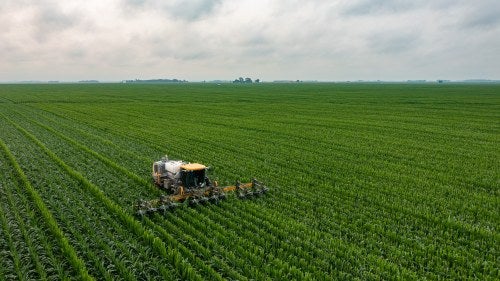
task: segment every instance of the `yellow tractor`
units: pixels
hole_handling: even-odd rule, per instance
[[[209,202],[217,203],[219,200],[226,199],[226,192],[236,192],[238,198],[244,199],[250,196],[259,196],[265,193],[270,189],[255,179],[248,183],[240,183],[238,180],[234,185],[230,186],[220,187],[216,181],[211,181],[207,175],[208,166],[197,163],[191,163],[180,160],[171,160],[166,156],[160,160],[153,163],[152,170],[152,178],[155,185],[167,192],[159,198],[147,201],[145,200],[139,200],[135,206],[136,212],[140,216],[160,211],[164,212],[174,208],[187,201],[189,205],[203,204]]]

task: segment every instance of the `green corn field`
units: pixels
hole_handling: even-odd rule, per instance
[[[476,84],[261,83],[245,85],[200,83],[166,84],[138,84],[70,84],[0,85],[0,280],[381,280],[450,279],[500,280],[500,84]],[[140,199],[152,199],[164,194],[151,183],[152,163],[166,154],[171,158],[201,163],[211,167],[209,176],[224,185],[257,178],[271,189],[265,196],[242,200],[232,196],[221,202],[193,207],[183,206],[169,212],[137,218],[133,206]]]

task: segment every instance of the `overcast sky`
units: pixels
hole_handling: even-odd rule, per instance
[[[107,80],[162,78],[177,78],[190,80],[233,79],[239,76],[257,78],[267,81],[278,79],[327,80],[349,80],[466,79],[475,78],[500,79],[500,0],[326,0],[320,1],[266,0],[214,0],[171,1],[153,0],[87,0],[83,1],[27,0],[0,0],[0,81],[43,80],[58,80],[62,81],[92,79]]]

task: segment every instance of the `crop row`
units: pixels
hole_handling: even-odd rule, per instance
[[[46,137],[45,139],[47,139]],[[276,275],[275,277],[277,277]]]
[[[424,201],[426,200],[421,200]],[[389,176],[391,176],[390,174]]]
[[[309,199],[308,201],[310,201]],[[362,238],[362,237],[361,236],[361,238]]]
[[[77,255],[75,251],[57,224],[57,223],[37,192],[31,185],[26,176],[10,151],[4,142],[0,140],[0,146],[12,165],[24,187],[27,191],[44,220],[50,230],[60,244],[61,249],[68,259],[71,264],[75,269],[83,280],[92,280],[93,278],[89,274],[82,260]],[[24,231],[25,236],[26,227],[20,227],[21,231]],[[31,240],[27,239],[29,247],[31,243]],[[31,244],[30,250],[34,249]],[[36,261],[39,258],[35,258]]]
[[[276,276],[275,275],[275,277],[276,277]]]
[[[63,226],[66,232],[71,234],[74,245],[81,249],[80,255],[88,257],[87,262],[96,261],[94,265],[88,266],[93,268],[97,264],[103,262],[95,259],[96,251],[103,248],[98,246],[105,237],[103,232],[97,232],[101,224],[103,229],[114,229],[104,225],[113,222],[117,215],[107,209],[105,205],[101,207],[92,200],[89,196],[88,190],[82,190],[79,188],[87,188],[90,186],[86,180],[82,178],[72,180],[61,174],[54,173],[58,168],[49,168],[53,165],[50,161],[41,167],[52,171],[49,179],[37,179],[40,188],[44,189],[45,201],[53,204],[58,203],[57,205],[52,205],[59,219],[58,223]],[[123,225],[119,227],[127,229],[121,231],[122,238],[116,233],[109,233],[109,239],[116,242],[117,244],[124,243],[128,240],[136,244],[137,242],[130,237],[132,229]],[[145,241],[140,251],[150,251],[145,246],[153,246],[153,244],[161,250],[162,244],[160,240],[150,234],[149,238],[144,236]],[[88,225],[88,228],[84,228],[75,222],[79,220],[93,217],[96,219],[95,225]],[[44,172],[40,169],[31,167],[25,170],[35,174],[39,172]],[[156,261],[155,257],[142,257],[141,264],[151,260]],[[44,149],[43,144],[38,143],[43,151],[39,152],[34,152],[30,155],[43,155]],[[61,176],[66,177],[58,183],[54,181],[54,176]],[[43,160],[39,156],[34,158],[38,164],[42,164]],[[29,133],[18,127],[26,136],[30,137]],[[17,144],[22,145],[23,141],[18,138]],[[78,235],[82,231],[87,235],[84,237]],[[102,272],[96,269],[95,272],[101,272],[102,276],[106,276],[105,272]],[[183,266],[183,270],[189,270],[190,266]],[[54,156],[50,151],[44,151],[49,155]],[[147,267],[143,265],[144,271],[147,274]],[[67,188],[64,190],[60,190],[61,185]],[[116,254],[108,253],[111,257]],[[138,269],[139,277],[142,272]],[[48,187],[52,187],[52,190],[47,190]],[[168,274],[168,269],[163,271]],[[89,246],[93,250],[89,252]],[[87,241],[80,239],[87,238]],[[53,164],[55,159],[51,159]],[[89,200],[89,204],[84,202]],[[93,211],[98,213],[93,215]],[[107,243],[103,241],[101,245]],[[99,259],[104,258],[99,255]],[[29,150],[24,153],[30,153]],[[73,171],[74,175],[78,175]],[[142,228],[136,224],[140,229]]]
[[[318,152],[310,151],[316,154],[323,152],[324,159],[328,159],[332,157],[338,157],[339,155],[335,151],[341,152],[342,154],[349,153],[349,151],[358,151],[362,152],[354,155],[350,155],[342,162],[348,164],[346,168],[350,171],[364,167],[375,167],[380,165],[376,162],[371,165],[369,164],[375,159],[379,159],[378,155],[370,155],[369,151],[374,150],[368,146],[366,149],[358,146],[354,147],[345,147],[341,150],[338,149],[344,147],[334,142],[328,143],[317,143],[317,148],[324,147],[324,149],[319,149]],[[419,178],[425,179],[427,181],[419,182],[424,184],[431,179],[434,180],[436,176],[436,170],[442,170],[444,166],[434,163],[435,168],[432,170],[416,168],[414,164],[405,164],[404,160],[400,161],[398,160],[405,159],[405,154],[399,154],[399,155],[389,151],[390,152],[382,152],[385,158],[390,159],[391,155],[394,155],[393,159],[389,163],[386,159],[382,164],[383,169],[387,170],[390,168],[400,174],[409,174],[418,179]],[[443,170],[443,172],[438,174],[438,180],[449,184],[450,180],[455,181],[457,185],[463,184],[463,180],[458,178],[451,178],[446,174],[446,170]],[[462,203],[464,197],[470,197],[471,193],[462,193],[459,198],[456,198],[456,201]],[[457,189],[453,187],[450,188],[451,194],[458,195],[457,192],[461,192],[462,189]],[[296,147],[291,147],[293,151],[299,151],[303,156],[304,148]],[[418,202],[429,204],[431,206],[436,205],[432,202],[428,200],[419,200]],[[426,188],[420,184],[420,188],[413,191],[420,192],[421,189],[425,191],[435,187]],[[421,145],[415,147],[415,151],[419,151],[427,149]],[[378,168],[372,170],[373,173],[377,173],[382,169]],[[342,165],[338,165],[334,164],[336,169],[342,169]],[[253,132],[247,131],[249,138],[254,138],[250,134]],[[141,133],[145,132],[152,131],[144,128]],[[292,135],[288,134],[284,139],[289,139]],[[388,180],[393,180],[393,176],[389,175]],[[443,159],[440,161],[448,161],[449,157]],[[397,165],[394,165],[394,161],[399,161]],[[429,151],[429,153],[435,153],[435,151]],[[441,186],[447,188],[447,184]],[[120,116],[119,120],[124,120]],[[402,152],[407,154],[407,150]],[[363,156],[363,154],[367,154],[369,156]],[[294,137],[295,138],[299,139],[299,136]],[[366,142],[358,142],[362,144]],[[408,147],[407,143],[404,147]],[[418,170],[418,174],[414,172]],[[393,191],[399,195],[397,191]],[[269,137],[265,136],[266,140]],[[427,195],[425,192],[423,196]],[[451,148],[449,151],[453,151]]]
[[[218,93],[208,96],[198,93],[172,95],[152,86],[153,93],[126,92],[118,95],[116,89],[93,99],[84,94],[71,93],[66,97],[49,93],[45,102],[36,94],[29,100],[3,108],[2,139],[63,233],[78,256],[98,279],[192,278],[215,279],[367,279],[468,278],[495,279],[498,275],[498,210],[495,155],[495,127],[483,122],[496,116],[487,105],[478,103],[464,109],[455,104],[471,101],[466,94],[443,95],[440,103],[425,94],[389,95],[387,107],[374,97],[355,92],[349,87],[341,87],[343,92],[333,95],[318,86],[318,93],[310,96],[287,90],[278,96]],[[138,221],[131,217],[133,202],[139,198],[155,197],[159,192],[149,184],[150,162],[166,152],[173,157],[210,164],[221,182],[257,176],[271,186],[271,192],[261,199],[241,201],[230,199],[217,205],[179,209],[174,212]],[[12,249],[14,264],[0,273],[23,276],[54,275],[31,248],[31,241],[20,247],[13,242],[40,239],[26,231],[28,224],[14,228],[4,226],[1,231],[11,238],[1,242],[0,248]],[[13,210],[18,196],[11,188],[3,197],[1,210],[6,222],[16,222],[23,214]],[[32,260],[29,269],[19,266],[22,257]],[[165,96],[170,97],[168,106],[157,108]],[[7,95],[6,102],[22,100],[14,95]]]
[[[133,176],[130,177],[129,175],[129,177],[132,179],[136,178]],[[164,237],[162,237],[168,239],[168,236]],[[81,145],[78,145],[79,148],[81,148]],[[186,255],[189,255],[187,252]],[[46,137],[45,139],[47,139]],[[73,143],[74,143],[74,142],[73,141]],[[126,174],[126,173],[125,172],[125,174]],[[122,180],[123,180],[123,179],[122,178]],[[170,239],[171,239],[171,238],[170,237]],[[190,246],[191,246],[191,245],[190,244]]]
[[[439,222],[439,224],[442,224],[442,222]],[[215,143],[212,145],[217,145]],[[400,210],[395,210],[398,211]]]
[[[76,145],[80,148],[82,148],[82,146],[80,145]],[[133,179],[135,179],[135,177],[133,176],[130,177]],[[84,149],[82,150],[89,151],[88,149]],[[104,161],[107,163],[109,163],[109,161]],[[113,166],[116,168],[116,165]],[[96,154],[94,153],[93,153],[94,155]],[[44,127],[46,128],[45,125]],[[73,143],[74,145],[74,140]],[[66,139],[68,139],[67,137]],[[125,174],[127,174],[126,172]]]

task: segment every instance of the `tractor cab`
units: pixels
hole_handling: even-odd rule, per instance
[[[185,164],[180,166],[181,175],[180,178],[184,187],[189,189],[194,188],[204,187],[205,185],[209,185],[208,178],[206,177],[206,173],[207,167],[201,164],[195,163]]]

